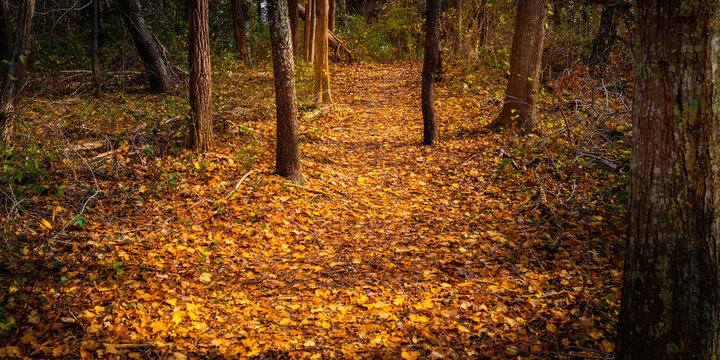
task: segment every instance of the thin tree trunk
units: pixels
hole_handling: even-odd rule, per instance
[[[681,7],[675,0],[637,0],[635,36],[637,40],[633,116],[633,151],[630,187],[630,225],[626,248],[623,293],[618,329],[617,359],[720,359],[720,192],[720,109],[716,104],[720,82],[718,50],[720,45],[720,7],[717,1],[685,1]]]
[[[547,6],[546,0],[524,0],[518,2],[515,29],[511,52],[510,71],[503,109],[500,114],[488,127],[492,129],[514,127],[529,131],[533,130],[538,126],[535,117],[536,91],[539,80],[541,60],[545,33],[545,23],[547,15]]]
[[[9,0],[0,0],[0,60],[7,60],[11,57],[12,47],[10,19]]]
[[[98,56],[98,47],[99,25],[100,7],[99,0],[92,0],[91,13],[92,24],[91,35],[91,66],[93,81],[96,93],[100,93],[102,91],[101,86],[100,74]]]
[[[118,0],[118,6],[142,61],[145,67],[151,91],[158,92],[166,92],[172,89],[179,80],[166,58],[163,51],[162,46],[159,42],[152,34],[141,12],[138,0]]]
[[[598,68],[598,75],[601,75],[605,72],[612,47],[616,38],[616,30],[617,26],[614,18],[616,11],[616,7],[612,6],[607,6],[602,10],[598,32],[591,43],[590,64],[596,65]]]
[[[299,45],[298,41],[299,25],[298,0],[288,0],[289,11],[289,15],[291,30],[291,36],[293,48],[293,53],[296,58],[299,54]]]
[[[328,42],[329,46],[335,50],[335,58],[340,59],[344,56],[347,58],[348,62],[352,62],[352,54],[338,37],[334,33],[329,31],[328,34]],[[303,6],[298,6],[298,14],[300,19],[307,21],[307,12]]]
[[[22,0],[18,12],[18,16],[16,30],[13,43],[14,44],[10,59],[11,63],[8,70],[0,97],[0,130],[0,136],[4,135],[5,125],[4,116],[13,109],[13,101],[23,78],[26,63],[30,50],[31,32],[31,28],[35,4],[35,0]]]
[[[245,28],[246,28],[243,7],[243,0],[231,0],[232,17],[234,33],[235,49],[241,59],[247,62],[247,44]]]
[[[191,114],[189,122],[188,146],[192,149],[206,151],[210,149],[212,141],[211,83],[211,70],[208,15],[209,17],[209,7],[208,0],[192,0],[190,5],[189,14],[189,98],[191,109]]]
[[[268,1],[270,32],[276,100],[277,124],[276,171],[277,174],[293,181],[303,184],[307,182],[301,172],[299,153],[299,142],[297,118],[297,107],[294,66],[286,0]]]
[[[328,29],[331,33],[335,31],[336,23],[336,0],[329,0],[328,5],[329,5],[328,16]]]
[[[307,0],[307,8],[305,22],[305,47],[306,53],[305,58],[307,63],[313,63],[315,54],[315,38],[316,16],[315,8],[316,8],[316,0]]]
[[[332,103],[330,84],[328,50],[328,0],[315,0],[316,4],[315,51],[315,62],[314,66],[315,84],[315,96],[318,101],[327,104]]]
[[[426,35],[424,61],[422,77],[422,86],[421,95],[424,131],[423,134],[423,145],[433,145],[438,139],[438,131],[436,121],[436,117],[434,100],[435,94],[434,86],[436,77],[439,59],[439,30],[440,0],[428,0],[426,7]]]

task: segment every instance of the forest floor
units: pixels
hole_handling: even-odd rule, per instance
[[[56,152],[44,167],[42,181],[17,180],[24,192],[3,188],[6,217],[0,267],[0,356],[165,359],[239,357],[243,358],[552,359],[611,357],[618,311],[625,224],[626,167],[619,162],[627,151],[626,137],[594,137],[599,125],[567,129],[546,125],[544,135],[479,132],[499,111],[494,95],[458,80],[439,84],[440,143],[433,147],[421,146],[422,118],[419,109],[420,65],[416,62],[343,66],[333,69],[333,108],[321,108],[301,103],[300,130],[303,172],[309,183],[302,187],[273,175],[274,124],[271,81],[268,70],[223,73],[215,79],[216,149],[203,155],[181,150],[184,107],[175,104],[184,93],[168,96],[150,95],[116,86],[97,98],[68,91],[34,96],[21,110],[26,131],[55,140]],[[300,93],[307,87],[301,72]]]

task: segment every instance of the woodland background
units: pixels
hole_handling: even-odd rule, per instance
[[[302,161],[308,183],[302,186],[273,175],[275,112],[267,6],[264,1],[241,1],[246,29],[247,53],[235,46],[231,1],[210,1],[209,21],[212,59],[214,146],[210,152],[186,151],[188,106],[188,18],[184,1],[139,0],[145,18],[181,84],[161,93],[149,91],[143,67],[114,1],[99,1],[99,79],[92,78],[90,2],[50,0],[36,2],[27,68],[12,110],[5,113],[8,129],[0,145],[0,357],[131,358],[241,357],[254,358],[612,358],[619,307],[622,255],[626,226],[631,127],[633,8],[624,2],[549,1],[537,108],[540,130],[531,133],[483,130],[499,112],[503,102],[517,5],[514,1],[479,0],[442,2],[441,15],[442,80],[436,84],[440,139],[436,147],[421,147],[420,80],[424,40],[424,0],[335,0],[335,33],[346,49],[331,54],[330,79],[334,105],[317,104],[313,95],[313,70],[301,54],[295,57]],[[14,29],[20,2],[4,0],[7,29]],[[10,62],[0,65],[4,75]]]

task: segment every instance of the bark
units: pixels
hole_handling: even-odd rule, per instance
[[[12,51],[12,47],[10,19],[9,0],[0,0],[0,61],[9,59]]]
[[[135,45],[141,60],[145,67],[151,91],[156,92],[165,92],[170,91],[179,80],[166,58],[162,46],[156,38],[152,34],[141,12],[138,0],[118,0],[117,2],[121,13]]]
[[[435,93],[434,89],[436,76],[439,63],[439,32],[440,0],[428,0],[426,7],[426,34],[425,49],[422,79],[422,86],[421,95],[424,131],[423,136],[423,145],[433,145],[438,139],[438,133],[434,101]]]
[[[603,74],[607,66],[612,47],[617,37],[616,34],[617,25],[614,19],[617,7],[609,6],[604,8],[601,14],[600,24],[596,36],[591,43],[590,64],[597,65],[600,75]]]
[[[299,45],[298,41],[299,25],[298,4],[298,0],[288,0],[289,14],[291,30],[291,35],[293,47],[293,52],[294,56],[299,56]]]
[[[315,51],[314,73],[315,77],[315,98],[320,102],[327,104],[332,103],[329,74],[328,53],[328,0],[314,0],[316,4]]]
[[[314,61],[314,53],[315,47],[314,43],[315,39],[315,29],[316,23],[315,10],[316,0],[307,0],[306,4],[307,10],[305,18],[305,42],[304,47],[305,53],[304,53],[306,62],[311,63]]]
[[[328,5],[329,5],[328,10],[328,29],[330,32],[334,32],[335,28],[336,18],[336,0],[329,0]]]
[[[335,50],[334,60],[339,60],[346,57],[348,62],[352,62],[352,53],[337,36],[337,35],[332,32],[328,32],[328,42],[329,46]],[[306,9],[302,6],[298,6],[298,10],[299,18],[306,20]]]
[[[35,5],[35,0],[24,0],[20,2],[17,23],[13,44],[14,44],[10,59],[11,63],[8,69],[0,96],[0,125],[1,137],[5,130],[5,117],[7,113],[13,109],[13,101],[23,78],[26,62],[29,56],[30,49],[31,29],[32,22]]]
[[[720,80],[717,52],[720,45],[720,7],[717,1],[685,1],[681,7],[675,0],[638,0],[637,5],[635,88],[633,115],[633,155],[630,188],[630,226],[626,250],[623,294],[618,329],[617,359],[720,359],[720,251],[720,107],[717,103]]]
[[[243,0],[231,0],[232,18],[234,33],[235,49],[241,59],[247,61],[247,46],[245,18],[243,8]]]
[[[188,147],[197,150],[206,151],[210,149],[212,141],[211,83],[211,70],[208,16],[209,18],[209,0],[195,0],[190,2],[189,15],[189,100],[191,108],[191,114],[189,122]]]
[[[92,0],[91,9],[91,20],[92,24],[91,33],[91,68],[94,86],[97,93],[101,93],[101,86],[99,65],[98,58],[98,47],[99,25],[100,7],[99,0]]]
[[[292,47],[286,0],[268,1],[270,33],[272,53],[276,101],[277,123],[276,166],[276,173],[288,179],[302,184],[306,182],[301,170],[299,156],[299,141],[297,117],[297,105]]]
[[[527,0],[518,2],[515,29],[511,52],[510,71],[503,109],[498,117],[487,126],[492,129],[516,127],[527,131],[534,130],[537,126],[535,115],[536,91],[539,79],[543,45],[545,34],[545,25],[547,14],[547,0]]]

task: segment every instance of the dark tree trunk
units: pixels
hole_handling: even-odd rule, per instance
[[[329,0],[328,6],[328,29],[330,32],[334,32],[335,30],[336,16],[336,1],[334,0]]]
[[[314,0],[316,4],[315,49],[315,61],[314,65],[315,87],[315,96],[317,101],[327,104],[332,103],[332,99],[330,89],[329,64],[328,53],[328,0]]]
[[[256,8],[258,20],[258,22],[262,22],[262,0],[257,0],[256,3]]]
[[[138,0],[118,0],[119,9],[121,13],[142,61],[145,67],[151,91],[158,92],[166,92],[172,89],[179,80],[171,67],[164,54],[162,46],[159,42],[153,35],[150,30],[142,15]]]
[[[9,0],[0,0],[0,60],[7,60],[10,58],[12,50],[11,29],[10,23]]]
[[[286,0],[268,1],[270,33],[275,87],[277,120],[276,173],[288,179],[302,184],[306,182],[301,170],[299,156],[299,142],[297,116],[297,106],[294,67],[290,30]]]
[[[293,48],[293,54],[298,57],[299,54],[299,45],[298,41],[299,25],[298,0],[288,0],[289,14],[291,30],[291,36]]]
[[[428,0],[426,7],[426,34],[425,49],[422,79],[422,86],[421,95],[424,131],[423,140],[423,145],[433,145],[438,139],[438,133],[434,101],[435,95],[434,87],[439,63],[439,34],[440,0]]]
[[[717,1],[685,1],[681,7],[675,0],[640,0],[636,2],[637,38],[633,116],[633,155],[630,188],[630,226],[626,250],[623,294],[618,329],[617,359],[720,359],[720,166],[720,110],[716,104],[720,79],[718,48],[720,9]]]
[[[542,53],[545,31],[545,23],[547,15],[547,0],[524,0],[518,2],[515,29],[511,52],[510,71],[503,109],[498,117],[487,126],[492,129],[513,127],[528,131],[533,130],[537,127],[535,115],[536,91],[539,79]]]
[[[188,19],[189,19],[189,99],[191,109],[191,115],[189,123],[188,147],[192,149],[206,151],[210,149],[212,141],[211,83],[211,70],[208,15],[209,17],[209,7],[208,0],[192,0],[190,4]]]
[[[231,0],[232,13],[232,17],[234,33],[235,48],[237,52],[241,59],[247,60],[247,44],[245,28],[246,28],[243,7],[243,0]]]
[[[31,28],[35,4],[35,0],[22,0],[18,12],[17,24],[13,44],[14,44],[10,59],[11,63],[7,72],[0,97],[0,136],[4,135],[6,113],[13,109],[13,100],[20,86],[29,54],[30,50]]]
[[[92,24],[91,33],[91,67],[94,87],[97,93],[101,93],[100,69],[99,71],[98,50],[99,25],[100,9],[100,0],[92,0],[91,11],[91,20]]]
[[[602,75],[604,72],[607,66],[612,47],[617,37],[616,32],[617,25],[614,19],[616,11],[616,7],[612,6],[607,6],[602,10],[599,28],[597,33],[591,44],[591,50],[589,63],[598,67],[598,74]]]

